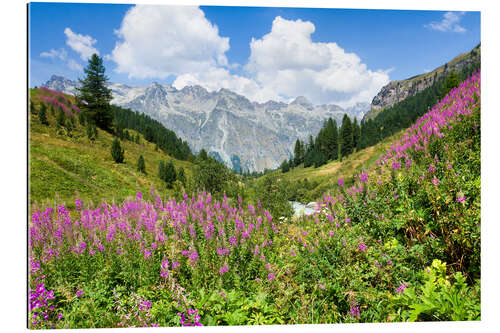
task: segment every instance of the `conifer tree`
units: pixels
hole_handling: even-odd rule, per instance
[[[186,179],[185,172],[183,167],[179,167],[181,168],[179,169],[177,174],[177,178],[185,187],[186,183]]]
[[[143,154],[141,154],[138,159],[138,165],[137,170],[142,173],[146,174],[145,163],[144,159],[142,155]]]
[[[111,111],[110,102],[112,98],[111,91],[106,85],[108,78],[105,74],[105,69],[103,65],[103,60],[96,54],[94,54],[90,57],[88,65],[84,70],[86,77],[83,79],[79,79],[80,86],[78,89],[78,98],[83,101],[82,110],[88,114],[89,119],[93,121],[96,125],[104,130],[109,131],[111,130],[113,117]]]
[[[111,154],[115,163],[123,163],[124,159],[124,150],[122,149],[119,141],[118,138],[115,138],[112,144],[111,150]]]
[[[48,125],[48,122],[46,112],[46,108],[45,104],[41,103],[38,114],[39,119],[42,124],[47,125]]]
[[[295,144],[294,151],[294,161],[293,165],[296,166],[301,165],[299,164],[303,163],[305,155],[305,149],[304,144],[299,140],[301,139],[297,139]]]
[[[164,161],[160,161],[158,171],[158,175],[161,180],[164,180],[165,178],[165,165]]]
[[[288,172],[290,168],[289,169],[289,165],[288,160],[285,159],[281,164],[280,168],[281,168],[282,173],[284,173]]]
[[[326,138],[327,152],[327,159],[337,160],[338,156],[338,131],[336,121],[331,118],[329,118],[327,124]]]
[[[174,182],[177,178],[177,176],[175,168],[171,160],[169,162],[165,164],[164,178],[163,180],[165,181],[167,188],[172,188]]]
[[[353,144],[353,150],[355,147],[358,151],[359,150],[360,144],[360,139],[361,131],[359,125],[358,125],[356,117],[355,116],[352,126]]]
[[[343,158],[351,154],[353,150],[353,138],[352,127],[350,119],[347,115],[348,114],[344,114],[340,131],[341,145],[341,154],[342,158]]]

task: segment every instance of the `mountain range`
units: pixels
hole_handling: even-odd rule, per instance
[[[352,119],[356,117],[359,121],[370,108],[369,103],[359,103],[349,108],[344,109],[334,104],[314,105],[301,95],[290,103],[279,102],[271,100],[265,103],[252,102],[243,96],[224,88],[211,92],[200,86],[187,86],[179,90],[170,85],[154,82],[147,86],[136,86],[117,83],[108,83],[108,87],[112,90],[112,104],[144,113],[161,122],[165,127],[174,131],[179,137],[188,142],[192,151],[197,152],[203,149],[233,169],[249,172],[277,168],[281,162],[291,156],[297,139],[307,142],[310,135],[316,136],[325,121],[331,116],[339,126],[345,113]],[[74,95],[76,92],[77,82],[54,74],[43,86]]]

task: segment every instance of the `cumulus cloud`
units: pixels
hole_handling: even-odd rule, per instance
[[[61,60],[65,60],[67,56],[67,53],[65,49],[62,48],[58,50],[53,49],[49,49],[51,50],[47,52],[43,52],[39,55],[42,57],[51,58],[51,59],[55,59],[57,58]]]
[[[389,82],[388,71],[370,71],[356,54],[347,52],[335,43],[323,43],[311,41],[311,35],[315,30],[314,24],[307,21],[297,20],[293,21],[284,19],[278,16],[273,21],[271,32],[265,35],[260,39],[252,39],[250,44],[251,54],[246,68],[260,85],[273,91],[278,95],[291,97],[303,95],[316,103],[335,103],[345,106],[360,102],[368,102],[383,86]]]
[[[109,57],[117,64],[116,72],[128,74],[130,78],[156,78],[163,79],[171,75],[176,76],[173,84],[178,90],[187,85],[200,85],[212,91],[222,88],[230,89],[254,101],[264,102],[270,99],[285,101],[300,95],[305,96],[315,104],[334,103],[344,106],[349,106],[359,102],[370,102],[373,97],[389,80],[388,71],[371,71],[356,54],[345,52],[337,43],[316,43],[310,39],[316,28],[312,22],[297,20],[287,20],[277,16],[274,20],[271,31],[259,39],[253,38],[249,46],[251,53],[247,63],[244,67],[244,76],[230,73],[238,64],[229,64],[225,54],[229,49],[229,38],[220,36],[217,26],[208,21],[202,10],[196,7],[150,6],[137,6],[130,9],[126,14],[119,29],[116,33],[120,39]]]
[[[132,78],[165,78],[170,75],[181,75],[189,73],[200,73],[218,66],[227,66],[228,62],[225,53],[229,48],[229,38],[219,36],[218,27],[207,20],[202,10],[196,7],[180,6],[143,6],[139,5],[130,9],[126,14],[119,29],[116,33],[121,41],[116,44],[110,58],[117,63],[117,73],[125,73]]]
[[[461,19],[465,13],[463,12],[446,12],[443,16],[442,20],[438,22],[432,22],[424,26],[427,28],[444,32],[449,32],[447,31],[461,33],[467,32],[465,28],[459,25]]]
[[[67,38],[66,43],[69,47],[75,51],[80,54],[80,58],[83,60],[87,60],[95,53],[99,55],[98,51],[93,45],[98,41],[89,36],[90,35],[85,35],[74,33],[71,29],[67,27],[64,31]]]

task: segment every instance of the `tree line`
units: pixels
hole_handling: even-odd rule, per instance
[[[283,172],[288,172],[289,170],[302,164],[305,168],[311,166],[318,167],[323,165],[330,161],[337,160],[345,157],[353,153],[355,149],[359,149],[360,137],[360,127],[356,118],[352,121],[345,113],[340,128],[338,128],[336,121],[330,117],[324,122],[322,127],[315,138],[311,134],[307,144],[297,138],[294,148],[294,154],[292,158],[283,161],[280,167]]]
[[[345,113],[340,128],[337,127],[336,121],[329,118],[324,124],[316,137],[310,136],[307,144],[299,139],[296,140],[293,157],[282,162],[279,169],[284,173],[302,164],[306,167],[314,166],[315,168],[323,165],[328,162],[344,158],[356,151],[372,146],[400,130],[410,127],[418,118],[422,116],[451,90],[456,87],[480,67],[480,63],[474,63],[463,67],[459,73],[452,70],[449,74],[440,79],[435,79],[432,85],[412,96],[380,112],[375,118],[364,121],[359,125],[357,119],[351,120]]]

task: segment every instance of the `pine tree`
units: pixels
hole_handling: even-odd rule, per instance
[[[115,163],[123,163],[124,159],[124,150],[122,149],[119,141],[118,138],[115,138],[112,144],[111,150],[111,154]]]
[[[326,138],[327,152],[327,159],[337,160],[338,156],[338,131],[336,121],[335,121],[331,118],[329,118],[327,122]]]
[[[301,165],[299,164],[303,163],[305,152],[305,150],[302,142],[298,139],[297,139],[295,144],[294,151],[294,161],[293,165],[296,166]]]
[[[351,154],[353,150],[353,138],[352,127],[350,119],[347,115],[348,114],[344,114],[340,131],[341,145],[341,154],[342,158],[343,158]]]
[[[105,70],[102,59],[96,54],[94,54],[90,57],[88,65],[84,70],[86,77],[83,79],[79,79],[80,86],[78,89],[78,98],[85,102],[82,106],[82,110],[88,114],[89,119],[93,121],[97,126],[107,131],[111,131],[112,121],[113,116],[112,115],[110,106],[110,102],[112,98],[111,90],[105,86],[109,78],[105,76]]]
[[[158,175],[161,180],[164,180],[165,178],[165,165],[164,161],[160,161],[158,171]]]
[[[41,103],[38,114],[39,119],[42,124],[47,125],[48,125],[48,122],[46,112],[46,108],[45,104]]]
[[[281,164],[280,166],[282,173],[284,173],[288,172],[290,168],[289,169],[289,165],[288,160],[285,159]]]
[[[145,163],[144,159],[142,155],[143,154],[141,154],[138,159],[138,163],[137,170],[142,173],[146,174]]]
[[[208,156],[208,155],[205,149],[201,149],[199,153],[199,158],[202,160],[207,160]]]
[[[186,179],[185,172],[183,167],[181,167],[178,171],[177,176],[177,178],[185,187],[186,183]]]
[[[177,177],[176,171],[174,166],[171,160],[169,162],[165,164],[164,180],[166,184],[167,188],[172,188],[173,184]]]
[[[451,70],[449,74],[446,77],[445,81],[440,98],[442,98],[446,95],[454,88],[458,87],[460,83],[460,80],[458,76],[454,70]]]
[[[360,141],[361,131],[359,125],[358,125],[356,117],[355,116],[352,126],[353,144],[353,148],[357,148],[355,149],[358,150],[360,149]]]

